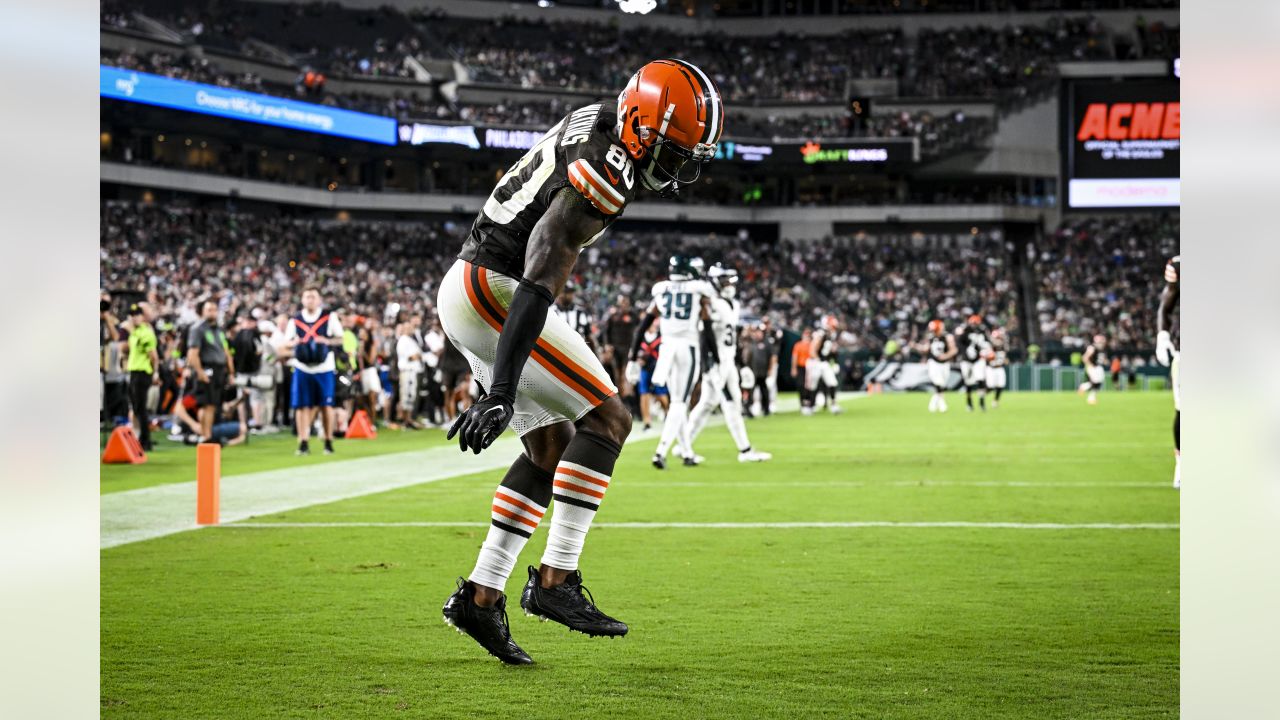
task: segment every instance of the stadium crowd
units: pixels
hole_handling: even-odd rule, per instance
[[[383,317],[391,306],[431,312],[437,283],[449,267],[469,226],[464,222],[425,220],[411,222],[323,221],[110,201],[101,206],[101,280],[103,288],[149,301],[158,314],[181,326],[195,320],[201,298],[216,297],[221,317],[253,312],[260,320],[290,313],[302,285],[316,285],[331,306],[360,316]],[[779,328],[808,328],[822,314],[836,312],[859,337],[850,347],[873,350],[885,337],[913,329],[938,316],[950,323],[978,311],[1017,338],[1016,284],[1008,245],[998,233],[977,232],[968,238],[917,233],[756,242],[744,237],[613,231],[587,249],[575,273],[579,303],[600,319],[621,294],[643,306],[649,286],[663,275],[668,257],[681,251],[737,267],[743,275],[741,298],[747,317],[770,317]],[[1128,219],[1069,219],[1031,250],[1039,313],[1035,336],[1039,343],[1072,345],[1101,330],[1124,345],[1142,345],[1155,335],[1148,307],[1157,293],[1164,261],[1177,251],[1177,215],[1139,215]]]
[[[142,446],[150,447],[148,412],[163,417],[173,439],[191,443],[210,436],[232,445],[291,423],[290,374],[303,371],[292,362],[291,324],[303,317],[298,300],[313,288],[333,320],[337,410],[324,424],[327,452],[361,408],[391,426],[446,423],[470,400],[466,361],[447,341],[434,314],[434,296],[469,226],[446,219],[407,222],[323,221],[164,205],[109,201],[102,204],[100,248],[102,407],[107,422],[124,422],[132,406]],[[1012,247],[996,232],[962,237],[915,232],[762,242],[740,237],[617,230],[586,249],[569,282],[579,290],[572,302],[591,319],[587,330],[602,353],[631,333],[608,318],[647,305],[650,285],[665,275],[667,259],[677,252],[738,268],[744,321],[800,332],[830,313],[841,322],[840,347],[862,358],[875,357],[886,344],[916,342],[934,317],[955,328],[974,312],[1007,331],[1016,354],[1024,349],[1016,308],[1019,292]],[[1166,258],[1177,252],[1177,216],[1139,216],[1119,220],[1071,219],[1029,249],[1028,262],[1038,298],[1033,339],[1047,348],[1078,349],[1096,332],[1107,334],[1115,348],[1142,351],[1154,336],[1152,305]],[[214,392],[194,380],[200,374],[213,379]]]
[[[302,68],[310,65],[328,73],[352,76],[414,77],[405,59],[460,61],[468,67],[470,80],[531,88],[557,88],[614,93],[644,61],[663,56],[683,56],[713,74],[729,101],[844,102],[850,79],[897,80],[900,96],[979,97],[1013,102],[1040,92],[1055,77],[1057,61],[1172,56],[1178,51],[1177,29],[1138,19],[1131,36],[1114,37],[1091,16],[1058,16],[1044,23],[934,31],[926,29],[910,41],[900,30],[849,30],[828,37],[780,33],[761,37],[640,29],[578,21],[528,21],[505,18],[484,21],[445,15],[437,10],[414,11],[409,16],[389,7],[360,11],[333,4],[219,3],[213,6],[147,0],[128,7],[116,2],[103,3],[100,22],[110,28],[138,28],[135,12],[167,24],[191,40],[258,55],[261,43],[286,42],[279,50]]]
[[[1094,333],[1101,332],[1119,347],[1142,346],[1155,336],[1153,305],[1163,286],[1163,269],[1168,259],[1178,253],[1179,229],[1177,215],[1143,215],[1122,218],[1113,217],[1068,219],[1039,243],[1034,257],[1033,274],[1039,284],[1036,310],[1040,336],[1058,339],[1068,346],[1083,347]]]

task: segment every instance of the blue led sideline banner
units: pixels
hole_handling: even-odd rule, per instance
[[[100,97],[154,105],[227,118],[389,145],[395,145],[397,129],[395,120],[391,118],[170,78],[100,65]]]

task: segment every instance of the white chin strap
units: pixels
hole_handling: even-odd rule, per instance
[[[660,180],[653,172],[653,168],[656,166],[657,156],[661,151],[660,144],[653,147],[648,154],[648,161],[641,170],[641,177],[642,181],[649,190],[656,192],[664,191],[674,184],[674,180]]]
[[[640,173],[643,184],[650,190],[656,192],[660,192],[667,189],[673,182],[669,180],[664,182],[655,177],[651,171],[654,161],[650,158],[650,162],[646,164]]]

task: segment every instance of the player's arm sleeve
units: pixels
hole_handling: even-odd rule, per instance
[[[587,214],[582,198],[571,190],[561,190],[532,231],[526,252],[524,275],[514,293],[496,346],[493,383],[488,392],[514,402],[520,376],[545,322],[555,296],[565,285],[583,244],[603,229],[604,222]]]

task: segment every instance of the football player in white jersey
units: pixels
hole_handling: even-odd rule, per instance
[[[839,321],[832,315],[824,315],[812,336],[810,356],[805,369],[805,388],[808,392],[810,406],[802,408],[802,415],[812,415],[814,411],[818,392],[821,389],[826,399],[826,406],[833,415],[843,412],[836,399],[838,387],[837,364]]]
[[[771,459],[771,454],[753,449],[748,438],[742,411],[742,396],[737,361],[740,308],[735,298],[738,275],[736,270],[718,264],[709,269],[708,278],[717,293],[710,303],[711,322],[715,345],[706,352],[717,354],[714,364],[709,364],[703,375],[700,400],[690,416],[689,442],[693,442],[704,427],[717,403],[721,409],[728,429],[739,451],[737,459],[741,462],[761,462]]]
[[[665,469],[667,455],[674,443],[682,453],[685,465],[697,465],[699,460],[689,449],[689,401],[696,381],[702,369],[703,348],[715,346],[709,306],[716,292],[703,277],[705,266],[700,258],[675,255],[669,261],[669,279],[657,282],[652,289],[652,299],[642,318],[632,345],[627,371],[628,381],[639,377],[638,358],[640,344],[644,334],[656,319],[660,317],[663,339],[651,380],[654,385],[665,386],[669,393],[669,405],[658,447],[651,461],[656,468]],[[705,359],[712,362],[717,359],[713,356]]]

